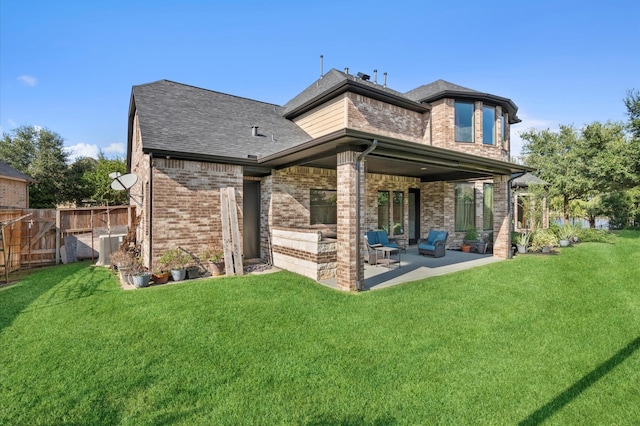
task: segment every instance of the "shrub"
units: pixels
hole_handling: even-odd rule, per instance
[[[579,242],[590,242],[613,243],[613,235],[607,231],[602,229],[598,230],[599,229],[588,228],[584,228],[579,230],[577,237]]]
[[[529,246],[530,241],[531,237],[531,233],[528,231],[527,231],[520,233],[516,234],[515,238],[513,238],[513,242],[518,246],[525,246],[525,247]]]
[[[192,260],[191,256],[179,248],[174,248],[164,253],[158,260],[161,264],[165,265],[170,269],[181,269],[185,268],[191,264]]]
[[[539,229],[534,232],[531,243],[531,250],[536,251],[541,251],[543,247],[558,247],[558,238],[552,230],[546,229]]]

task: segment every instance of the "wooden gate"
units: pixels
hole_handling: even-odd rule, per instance
[[[60,260],[60,249],[65,237],[72,235],[78,238],[79,242],[87,246],[90,253],[89,258],[92,258],[93,251],[97,249],[99,236],[111,232],[126,233],[130,227],[135,216],[135,206],[104,206],[103,207],[50,209],[0,209],[0,224],[5,224],[3,239],[0,243],[4,251],[0,250],[0,280],[9,273],[18,270],[22,266],[37,266],[58,264]]]

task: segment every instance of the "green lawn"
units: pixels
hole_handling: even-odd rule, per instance
[[[0,290],[0,425],[175,424],[254,424],[345,425],[494,424],[623,425],[640,423],[640,232],[621,232],[613,244],[584,243],[561,250],[558,255],[528,255],[484,267],[378,291],[348,294],[325,288],[305,278],[286,272],[257,276],[220,278],[122,292],[109,271],[83,263],[38,270],[17,284]]]

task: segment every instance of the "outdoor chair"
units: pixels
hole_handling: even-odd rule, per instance
[[[365,261],[370,264],[373,262],[369,261],[376,256],[375,247],[389,247],[398,249],[399,245],[388,238],[388,234],[383,230],[370,230],[365,233],[365,240],[367,248],[365,255]]]
[[[448,232],[430,229],[429,233],[426,239],[419,239],[418,244],[418,251],[420,255],[427,255],[432,256],[435,258],[444,257],[445,255],[446,241],[448,236]]]

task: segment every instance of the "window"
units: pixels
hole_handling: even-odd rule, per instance
[[[328,190],[310,189],[310,224],[337,224],[337,190]]]
[[[489,183],[485,183],[483,186],[483,230],[493,230],[493,184]]]
[[[493,107],[483,106],[483,144],[491,145],[495,145],[495,136],[496,138],[495,123],[496,117],[495,112],[495,108]]]
[[[474,185],[470,183],[456,183],[454,186],[455,201],[454,199],[455,217],[455,231],[466,231],[467,228],[471,227],[475,227],[475,214],[474,210],[475,204],[475,196]]]
[[[404,192],[400,192],[394,191],[393,194],[393,235],[402,234],[404,233]]]
[[[382,229],[389,232],[389,191],[378,191],[378,229]]]
[[[469,103],[455,102],[455,140],[458,142],[474,142],[473,119],[474,107],[473,103]]]

